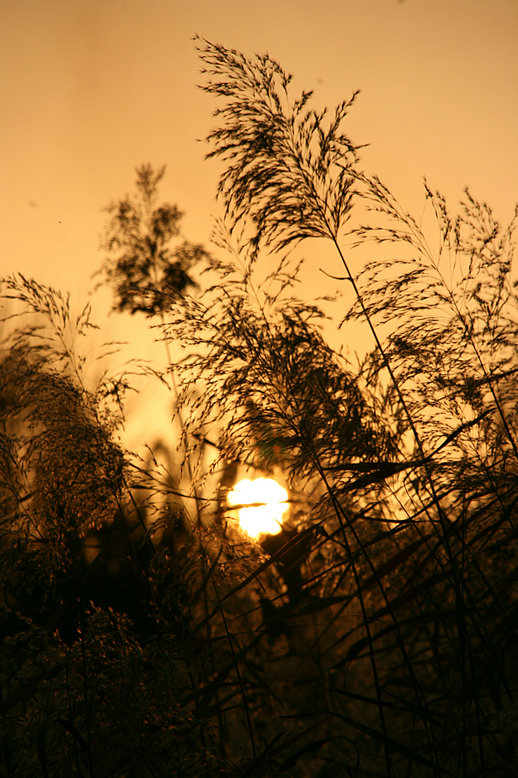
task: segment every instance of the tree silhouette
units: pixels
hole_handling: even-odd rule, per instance
[[[166,203],[157,205],[158,186],[165,173],[165,166],[155,171],[148,163],[136,167],[136,191],[135,196],[112,202],[106,209],[110,217],[106,225],[101,245],[106,256],[100,272],[115,290],[115,308],[120,311],[142,312],[149,316],[165,311],[177,297],[196,284],[191,275],[192,267],[207,255],[202,246],[181,239],[180,226],[182,215],[177,206]]]

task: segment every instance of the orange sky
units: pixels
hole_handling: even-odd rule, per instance
[[[294,75],[297,87],[316,89],[318,104],[332,106],[358,87],[362,91],[349,119],[348,133],[356,143],[371,143],[363,153],[365,169],[377,172],[408,208],[422,209],[421,184],[423,175],[454,202],[468,183],[475,195],[493,204],[500,219],[509,218],[518,195],[518,4],[517,0],[277,0],[188,0],[0,0],[0,90],[2,173],[0,184],[1,275],[17,270],[69,291],[82,302],[100,261],[98,242],[104,219],[101,207],[132,189],[135,165],[145,161],[169,166],[161,193],[187,213],[183,229],[190,240],[206,242],[211,229],[216,179],[215,165],[203,161],[204,145],[196,141],[210,129],[213,100],[197,89],[199,65],[191,38],[195,34],[250,53],[267,51]]]
[[[0,186],[2,273],[19,270],[82,293],[89,275],[99,262],[98,237],[103,221],[101,206],[132,188],[134,165],[147,160],[169,165],[163,193],[187,212],[185,228],[192,240],[207,240],[214,210],[215,168],[202,160],[203,146],[195,141],[209,128],[213,101],[196,89],[199,68],[191,38],[195,33],[249,53],[267,51],[295,75],[299,87],[314,87],[322,103],[332,105],[358,87],[363,91],[351,115],[349,131],[354,141],[372,143],[363,156],[367,168],[377,171],[408,206],[418,206],[422,175],[455,200],[467,183],[477,195],[491,202],[504,219],[518,198],[518,3],[514,0],[327,0],[264,0],[256,4],[240,0],[0,0],[0,19],[2,174]]]

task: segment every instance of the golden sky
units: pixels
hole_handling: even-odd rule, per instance
[[[492,203],[499,218],[508,219],[518,198],[518,0],[260,0],[72,0],[0,0],[0,90],[2,175],[0,181],[0,276],[16,271],[71,292],[76,308],[83,306],[101,259],[97,246],[104,221],[103,205],[132,191],[135,165],[145,162],[169,166],[161,194],[185,211],[184,232],[191,241],[208,243],[215,213],[216,166],[203,160],[204,146],[199,140],[211,129],[214,102],[197,88],[200,68],[192,38],[196,34],[249,54],[268,52],[295,76],[296,88],[314,88],[318,105],[332,107],[359,87],[361,91],[346,129],[354,142],[372,144],[362,152],[365,170],[376,172],[410,210],[421,212],[423,175],[455,204],[468,184],[475,195]],[[144,331],[144,322],[111,320],[104,324],[100,339],[126,338],[141,357],[160,347]],[[336,260],[312,243],[307,252],[321,252],[312,263],[310,293],[330,291],[318,267],[340,273]],[[164,420],[157,420],[158,432],[149,428],[149,416],[143,416],[148,439],[159,433]],[[133,401],[142,405],[142,394]]]
[[[103,222],[102,205],[132,189],[134,165],[146,161],[169,166],[162,194],[186,211],[185,231],[191,240],[207,241],[214,212],[215,166],[203,161],[203,144],[197,142],[211,126],[212,99],[196,88],[199,66],[191,38],[195,34],[250,53],[267,51],[296,77],[296,86],[315,89],[319,104],[333,105],[359,87],[362,93],[350,117],[349,134],[355,142],[372,144],[363,153],[365,168],[377,172],[409,208],[419,208],[423,174],[455,202],[468,183],[475,195],[492,202],[501,218],[508,218],[518,197],[518,3],[514,0],[277,0],[188,0],[0,0],[0,21],[2,173],[0,187],[2,274],[18,270],[83,295],[99,259],[98,240]]]

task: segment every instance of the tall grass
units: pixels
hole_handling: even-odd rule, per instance
[[[8,280],[5,290],[40,318],[18,326],[2,355],[2,651],[3,775],[51,775],[442,776],[512,776],[516,775],[517,686],[516,511],[517,493],[516,300],[512,273],[513,229],[498,225],[489,207],[467,192],[457,215],[426,183],[427,229],[401,207],[383,183],[361,170],[358,150],[342,129],[355,96],[330,113],[313,109],[311,92],[293,93],[292,78],[269,56],[252,58],[198,39],[205,90],[219,100],[208,154],[223,163],[219,192],[224,212],[212,257],[204,253],[206,284],[190,297],[187,286],[160,295],[156,278],[143,278],[144,291],[131,287],[134,311],[157,317],[162,338],[185,348],[175,365],[186,462],[196,453],[206,472],[191,469],[192,487],[184,497],[177,477],[151,458],[145,464],[115,444],[112,400],[120,399],[128,376],[106,378],[94,392],[85,390],[78,350],[68,346],[69,304],[57,292],[22,278]],[[304,299],[291,249],[308,237],[329,241],[336,253],[335,274],[356,297],[342,324],[362,318],[371,330],[373,349],[361,363],[332,349],[323,336],[327,302]],[[238,469],[280,475],[289,485],[291,510],[282,534],[253,542],[238,530],[224,500]],[[356,245],[372,242],[375,258],[355,277],[349,259]],[[147,229],[140,220],[135,268],[146,276]],[[117,294],[134,276],[123,263],[111,273]],[[178,235],[165,220],[161,252],[169,259],[167,239]],[[200,507],[195,521],[183,506],[189,497]],[[146,217],[153,228],[153,213],[167,213],[153,200]],[[88,320],[86,313],[76,321],[80,333]],[[154,196],[158,179],[148,170]]]

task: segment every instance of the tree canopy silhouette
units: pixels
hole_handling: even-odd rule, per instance
[[[165,165],[156,171],[147,163],[136,168],[136,192],[134,196],[113,202],[106,208],[109,215],[101,244],[105,259],[100,272],[115,290],[115,308],[120,311],[126,310],[131,313],[142,312],[150,316],[166,310],[177,297],[196,285],[191,274],[193,266],[207,255],[201,244],[194,244],[181,238],[180,225],[182,214],[176,205],[166,203],[158,204],[158,186],[165,173]]]

